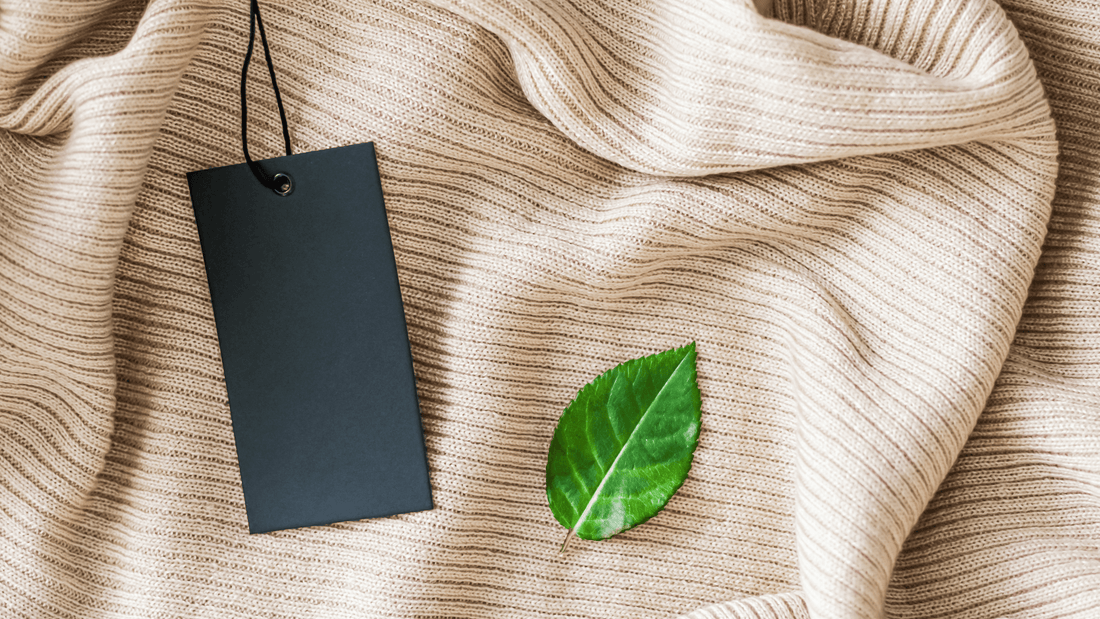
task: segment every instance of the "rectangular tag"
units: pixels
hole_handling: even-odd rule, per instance
[[[293,191],[284,197],[261,185],[246,163],[188,173],[187,177],[206,268],[223,363],[250,533],[257,533],[432,509],[433,505],[406,323],[373,142],[259,161],[266,171],[289,175]]]

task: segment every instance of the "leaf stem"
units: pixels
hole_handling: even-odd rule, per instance
[[[567,531],[566,537],[560,548],[559,554],[564,554],[571,539],[573,534],[573,530],[572,528]]]

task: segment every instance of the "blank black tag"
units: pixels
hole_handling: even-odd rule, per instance
[[[425,510],[433,507],[405,318],[373,144],[369,143],[264,160],[259,164],[271,174],[286,173],[293,181],[293,192],[283,197],[260,184],[246,163],[190,173],[187,177],[204,257],[223,362],[250,532],[257,533]]]

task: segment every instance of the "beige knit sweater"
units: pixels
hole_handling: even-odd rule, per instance
[[[218,343],[184,172],[240,162],[238,82],[248,25],[246,0],[0,0],[0,616],[77,618],[228,617],[528,617],[893,618],[1100,617],[1100,4],[1093,0],[779,0],[765,17],[747,0],[308,0],[264,0],[264,13],[297,152],[376,141],[412,343],[436,508],[419,514],[248,536]],[[565,556],[544,493],[545,454],[557,417],[579,387],[614,363],[697,340],[704,426],[691,475],[663,512],[645,525],[605,542],[575,541]],[[266,76],[256,69],[249,91],[254,155],[276,156],[281,140]]]

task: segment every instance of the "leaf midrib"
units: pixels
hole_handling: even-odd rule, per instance
[[[672,377],[676,374],[685,361],[691,356],[689,350],[673,370],[631,431],[630,435],[621,448],[589,500],[581,514],[573,525],[571,531],[576,531],[585,520],[591,508],[596,502],[606,482],[615,471],[620,458],[626,451],[641,425],[660,397],[672,381]]]

